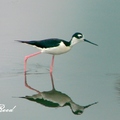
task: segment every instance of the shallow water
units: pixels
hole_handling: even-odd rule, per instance
[[[86,60],[79,62],[80,56],[77,56],[75,49],[74,49],[69,53],[55,57],[55,62],[53,74],[54,78],[55,86],[56,89],[70,96],[73,101],[78,104],[82,106],[95,102],[99,103],[86,109],[81,116],[77,116],[72,113],[69,107],[57,108],[49,108],[30,101],[18,98],[23,96],[36,94],[36,92],[29,89],[25,87],[24,82],[23,62],[24,56],[28,54],[29,50],[34,49],[30,47],[26,47],[26,45],[22,45],[15,42],[7,41],[8,47],[3,49],[7,52],[2,56],[0,76],[1,80],[0,89],[1,99],[1,104],[5,104],[6,108],[11,108],[16,107],[12,113],[0,113],[3,118],[9,118],[13,119],[18,118],[33,119],[36,115],[38,118],[45,119],[49,118],[52,119],[59,119],[60,116],[62,116],[66,119],[84,119],[88,118],[95,119],[114,119],[118,118],[119,114],[119,74],[106,73],[103,71],[99,72],[99,68],[95,67]],[[45,55],[40,55],[32,58],[28,60],[27,69],[27,80],[30,86],[40,91],[48,91],[52,89],[51,81],[49,73],[49,65],[51,61],[51,56],[44,54]],[[93,55],[93,59],[88,57],[89,61],[96,61]],[[91,69],[87,71],[87,64]],[[91,49],[99,49],[92,46],[91,46]],[[11,46],[15,46],[11,48],[16,50],[10,50]],[[80,49],[78,44],[76,49]],[[26,51],[22,52],[22,50],[26,49]],[[6,41],[3,42],[6,44]],[[2,52],[1,50],[1,54],[3,54]],[[87,58],[87,54],[85,57]],[[75,56],[74,58],[71,56]]]

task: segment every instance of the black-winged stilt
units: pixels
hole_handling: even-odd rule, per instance
[[[62,39],[54,38],[47,39],[43,40],[35,41],[30,41],[16,40],[19,42],[24,43],[37,47],[40,51],[33,54],[31,54],[27,56],[25,56],[24,61],[24,70],[26,73],[26,69],[27,59],[29,58],[37,55],[43,53],[51,54],[53,55],[52,57],[52,61],[50,67],[50,73],[52,73],[53,69],[54,59],[54,55],[57,55],[65,53],[69,51],[72,47],[73,46],[77,43],[83,41],[88,42],[92,44],[97,46],[98,45],[85,39],[84,38],[83,34],[78,32],[77,32],[74,34],[73,35],[70,41],[66,41]]]

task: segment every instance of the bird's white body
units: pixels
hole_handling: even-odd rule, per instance
[[[71,46],[64,46],[66,45],[62,42],[58,45],[60,46],[55,47],[45,48],[36,47],[42,52],[40,53],[45,53],[54,55],[58,55],[68,52],[71,48]]]
[[[51,47],[47,48],[43,48],[37,47],[41,52],[41,53],[45,53],[55,55],[59,55],[67,52],[70,51],[70,50],[72,47],[73,46],[79,42],[84,40],[80,39],[82,40],[80,40],[75,37],[73,37],[71,41],[71,44],[68,46],[66,46],[62,40],[59,44],[59,46]],[[35,47],[36,47],[36,46],[35,45]]]

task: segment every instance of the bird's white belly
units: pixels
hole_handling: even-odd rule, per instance
[[[63,48],[59,47],[54,47],[52,48],[42,49],[42,51],[41,52],[50,54],[57,55],[65,53],[69,51],[70,49],[70,47],[61,47]]]
[[[67,52],[71,49],[70,46],[66,46],[62,43],[64,42],[60,43],[60,45],[56,47],[46,48],[41,49],[41,52],[49,54],[56,55],[62,54]]]

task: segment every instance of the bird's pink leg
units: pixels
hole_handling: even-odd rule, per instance
[[[38,53],[31,54],[27,56],[25,56],[24,61],[24,72],[26,72],[26,66],[28,58],[35,56],[39,54],[41,54],[41,52],[36,52]]]
[[[50,72],[51,74],[53,70],[54,60],[54,54],[52,57],[52,60],[50,68]]]

